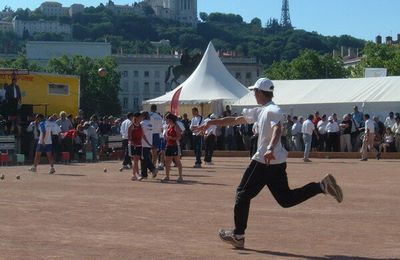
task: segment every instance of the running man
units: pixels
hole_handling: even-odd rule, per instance
[[[329,174],[324,177],[321,182],[316,182],[310,183],[300,188],[294,189],[289,189],[286,167],[287,152],[283,147],[280,141],[284,116],[282,110],[272,102],[274,87],[272,81],[266,78],[261,78],[249,89],[254,90],[256,101],[261,107],[243,110],[243,116],[235,117],[229,117],[207,121],[201,126],[195,129],[198,131],[203,131],[211,125],[224,126],[257,123],[259,131],[257,152],[254,155],[250,164],[245,172],[237,189],[234,211],[234,216],[235,228],[232,230],[219,229],[219,236],[221,240],[232,245],[237,248],[244,248],[245,236],[245,230],[247,226],[250,205],[250,201],[267,185],[275,199],[282,207],[287,208],[294,206],[303,202],[318,194],[323,193],[331,195],[340,203],[343,199],[343,195],[341,189],[337,184],[333,176]]]

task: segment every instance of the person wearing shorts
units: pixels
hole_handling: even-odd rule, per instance
[[[36,149],[34,160],[34,166],[29,169],[32,173],[37,171],[37,167],[40,161],[41,153],[45,153],[48,159],[51,168],[50,169],[49,174],[53,174],[55,173],[54,164],[52,153],[52,125],[47,123],[48,122],[44,120],[44,115],[39,114],[36,118],[39,122],[39,139],[37,144]]]
[[[171,163],[173,159],[178,169],[179,176],[176,183],[183,183],[182,170],[182,165],[179,154],[178,149],[178,143],[181,137],[181,130],[177,123],[177,117],[172,114],[167,114],[166,119],[168,126],[165,136],[166,143],[165,158],[166,176],[162,180],[162,182],[168,182],[170,179],[170,175]]]
[[[129,136],[129,142],[128,151],[130,156],[131,156],[133,163],[133,175],[131,179],[132,180],[142,180],[142,177],[143,176],[139,175],[139,162],[141,158],[142,154],[142,139],[144,134],[140,123],[141,121],[141,113],[138,112],[133,115],[133,119],[132,126],[130,129]]]
[[[150,121],[153,128],[152,145],[152,162],[155,167],[157,164],[158,155],[161,138],[162,132],[163,119],[161,115],[157,113],[157,107],[154,103],[151,107],[149,115],[150,117]]]

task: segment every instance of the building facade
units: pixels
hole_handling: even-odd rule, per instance
[[[9,31],[13,31],[13,26],[11,22],[0,21],[0,31],[4,31],[2,32]]]
[[[126,113],[129,111],[137,111],[141,109],[143,101],[158,97],[170,90],[169,85],[164,83],[167,71],[170,65],[180,65],[180,57],[177,55],[113,55],[117,62],[121,77],[120,86],[121,90],[119,95],[120,103],[122,107],[122,112]],[[260,75],[262,69],[255,58],[221,58],[222,61],[230,73],[240,82],[246,86],[252,85]],[[185,79],[181,78],[178,80],[182,83]]]
[[[13,21],[12,22],[13,29],[16,34],[21,37],[24,33],[25,31],[30,34],[28,35],[32,35],[35,33],[55,33],[64,34],[69,37],[72,37],[72,30],[70,25],[68,24],[63,24],[57,21],[44,21],[46,20],[31,21],[21,20],[17,18],[19,17],[14,17]]]
[[[48,2],[43,2],[38,9],[42,12],[43,15],[48,16],[54,16],[58,17],[63,16],[72,16],[78,13],[83,12],[84,12],[84,6],[81,4],[74,4],[70,6],[72,7],[63,7],[61,3],[56,2],[52,2],[46,1]]]
[[[164,18],[176,20],[182,23],[196,25],[198,21],[197,14],[197,0],[143,0],[152,7],[155,12],[156,16],[159,16]]]
[[[92,58],[102,58],[106,57],[111,56],[111,44],[102,42],[73,42],[39,41],[28,41],[26,45],[26,55],[28,59],[37,63],[42,66],[47,66],[49,59],[60,57],[64,55],[71,57],[76,55],[80,55],[85,56]]]

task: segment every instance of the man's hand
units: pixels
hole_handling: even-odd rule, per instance
[[[196,134],[204,132],[209,126],[208,127],[208,122],[203,123],[202,125],[198,126],[194,126],[192,130],[192,132]]]
[[[267,165],[269,165],[271,161],[271,160],[275,160],[275,156],[273,154],[273,150],[267,150],[267,151],[264,155],[264,159]]]

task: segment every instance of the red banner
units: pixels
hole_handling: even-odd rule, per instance
[[[175,115],[178,116],[179,116],[179,99],[182,88],[181,86],[174,94],[172,98],[171,103],[170,112]]]

